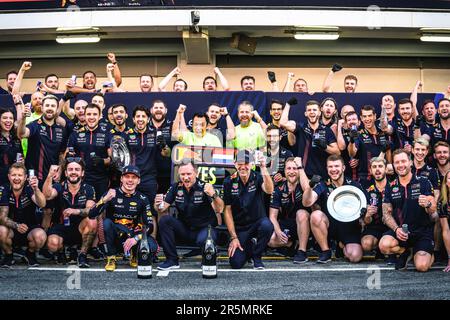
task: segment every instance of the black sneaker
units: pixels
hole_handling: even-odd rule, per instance
[[[25,259],[26,255],[26,251],[23,248],[19,247],[15,247],[17,248],[13,248],[13,254],[14,258],[18,258]]]
[[[70,264],[77,264],[78,262],[78,253],[76,248],[72,247],[70,248],[68,248],[69,253],[69,257],[68,262]]]
[[[56,263],[59,265],[66,265],[67,263],[67,258],[65,253],[64,250],[63,251],[57,252],[56,255]]]
[[[298,250],[294,257],[293,262],[295,264],[302,264],[307,262],[310,260],[308,260],[306,252],[302,250]]]
[[[182,255],[183,258],[187,258],[191,257],[200,256],[202,254],[202,250],[200,248],[196,248],[192,250],[191,250],[188,252]]]
[[[328,263],[330,260],[331,262],[332,252],[329,248],[329,250],[323,251],[319,254],[319,259],[318,257],[317,263],[324,264]]]
[[[397,261],[397,256],[395,254],[391,254],[389,255],[388,255],[386,259],[385,260],[385,261],[388,266],[393,265],[395,265]]]
[[[10,269],[14,264],[15,262],[13,254],[5,254],[1,262],[0,263],[0,268]]]
[[[40,265],[36,258],[36,253],[34,252],[30,252],[28,249],[26,252],[26,257],[25,257],[28,262],[29,267],[38,267]]]
[[[263,263],[261,258],[253,258],[253,269],[257,270],[261,270],[265,269],[265,267]]]
[[[88,250],[88,253],[89,257],[95,261],[99,261],[104,260],[104,256],[102,252],[96,247],[92,247],[92,248]]]
[[[78,267],[81,268],[89,268],[90,266],[88,262],[86,253],[80,253],[78,256]]]
[[[49,250],[45,248],[41,248],[39,252],[39,256],[40,256],[45,259],[49,261],[53,261],[54,259],[54,255],[50,252],[49,251]]]
[[[412,255],[411,250],[407,249],[401,254],[399,256],[396,262],[395,267],[396,270],[405,270],[407,269],[407,265],[410,260],[412,257]]]
[[[382,253],[381,252],[379,249],[376,249],[375,254],[375,260],[383,260],[385,259],[385,255]]]
[[[335,258],[338,259],[343,259],[345,256],[343,250],[344,249],[340,247],[338,243],[336,245],[335,254]]]

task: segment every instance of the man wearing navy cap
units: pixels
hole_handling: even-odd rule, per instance
[[[248,258],[252,258],[254,269],[265,269],[261,258],[274,230],[273,223],[267,218],[264,198],[265,194],[271,195],[274,190],[274,185],[266,166],[265,156],[259,154],[255,162],[260,166],[260,174],[252,169],[254,161],[252,156],[248,150],[242,150],[238,152],[235,162],[236,173],[225,179],[223,188],[225,209],[224,214],[225,221],[230,235],[230,242],[228,251],[231,267],[238,270],[244,266]]]
[[[103,212],[107,212],[103,222],[103,226],[107,245],[107,263],[105,267],[106,271],[114,271],[116,267],[116,255],[117,249],[115,245],[117,238],[123,243],[123,249],[124,253],[131,253],[130,266],[137,267],[137,252],[138,244],[142,237],[143,232],[148,228],[148,233],[152,232],[153,226],[153,217],[149,200],[144,194],[136,190],[140,182],[140,170],[135,166],[128,166],[124,167],[121,178],[121,187],[113,189],[109,189],[107,193],[102,196],[99,202],[89,211],[89,218],[94,219]],[[157,253],[158,246],[154,238],[149,235],[148,238],[150,249],[153,254]],[[143,229],[144,225],[147,228]]]

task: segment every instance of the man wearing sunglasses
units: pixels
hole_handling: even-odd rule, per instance
[[[110,189],[104,194],[93,208],[89,212],[89,218],[94,219],[105,211],[105,218],[103,222],[103,227],[107,245],[107,263],[104,270],[111,272],[116,269],[116,257],[117,249],[115,245],[118,239],[123,245],[123,250],[125,254],[131,253],[130,266],[137,268],[137,252],[138,244],[142,237],[144,230],[151,232],[154,226],[150,203],[147,196],[137,190],[140,180],[141,174],[138,167],[129,165],[123,169],[120,188]],[[149,247],[153,255],[157,254],[158,246],[156,240],[149,235],[148,238]]]
[[[44,183],[43,192],[47,200],[57,199],[56,203],[58,204],[56,209],[57,215],[52,219],[55,223],[48,231],[48,237],[47,246],[50,252],[57,253],[58,261],[65,262],[64,245],[75,246],[81,245],[81,250],[77,260],[79,268],[89,268],[87,257],[87,251],[91,246],[94,239],[97,226],[97,220],[92,220],[87,218],[89,211],[95,204],[95,194],[93,186],[83,182],[85,165],[83,160],[79,157],[67,157],[65,165],[65,174],[66,180],[61,183],[57,183],[53,184],[53,177],[58,174],[59,166],[52,166]]]

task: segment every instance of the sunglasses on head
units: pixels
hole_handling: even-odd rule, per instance
[[[73,162],[80,163],[82,159],[80,158],[82,157],[67,157],[67,163],[71,163]]]

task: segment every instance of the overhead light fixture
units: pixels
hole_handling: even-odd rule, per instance
[[[294,33],[294,38],[298,40],[337,40],[339,37],[339,33],[335,32],[298,32]]]
[[[450,28],[422,28],[420,29],[421,33],[420,40],[426,42],[450,42]]]
[[[56,30],[56,32],[78,32],[82,31],[87,32],[94,32],[99,31],[99,28],[97,27],[86,26],[82,27],[82,26],[80,27],[58,27]]]
[[[448,34],[432,34],[430,33],[428,34],[425,33],[421,35],[420,40],[426,42],[450,42],[450,33]]]
[[[89,34],[87,35],[60,35],[56,37],[56,41],[61,44],[65,44],[84,43],[96,43],[100,41],[100,38],[98,34]]]

